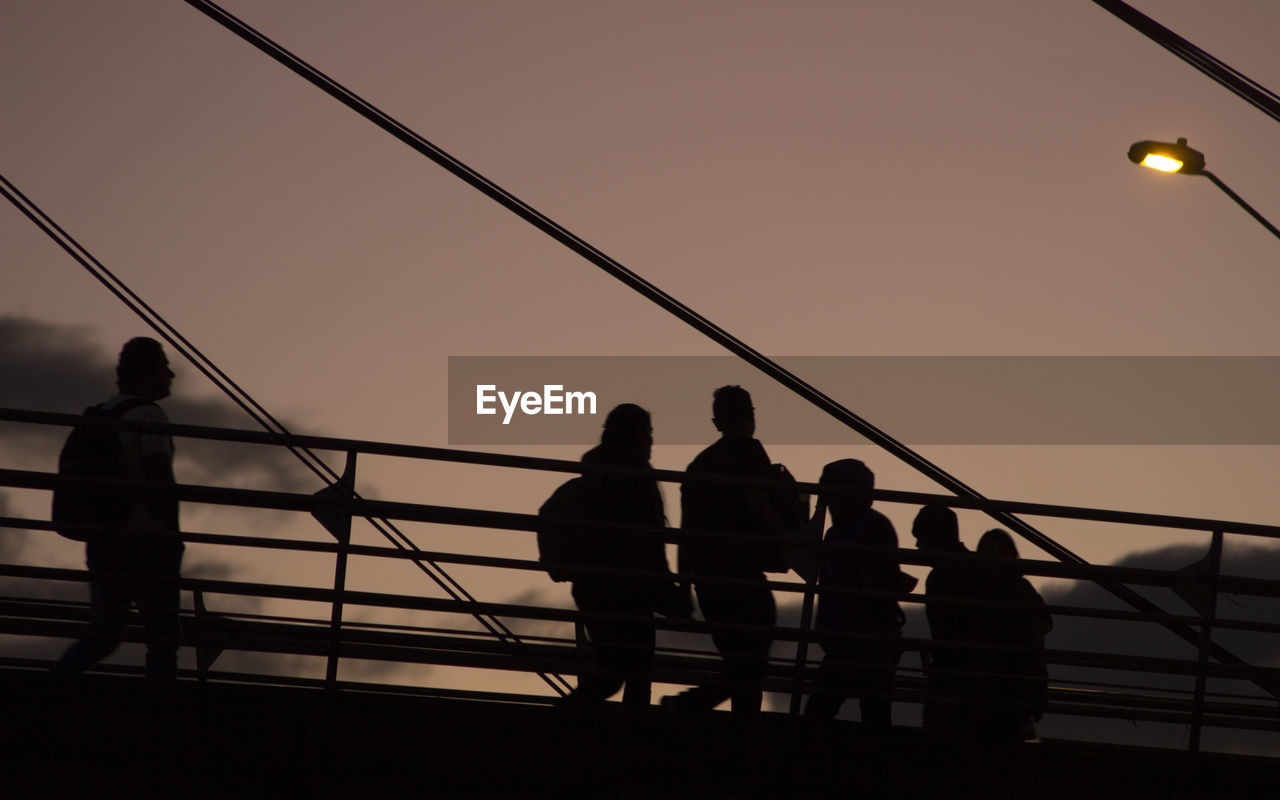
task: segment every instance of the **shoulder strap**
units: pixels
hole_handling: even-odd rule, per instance
[[[120,418],[130,411],[136,408],[147,405],[154,405],[156,404],[152,401],[137,397],[131,397],[124,400],[109,410],[103,409],[101,405],[94,407],[99,409],[101,414],[116,418]]]

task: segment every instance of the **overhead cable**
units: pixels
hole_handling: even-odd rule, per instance
[[[1093,2],[1188,63],[1204,74],[1275,120],[1280,122],[1280,95],[1228,65],[1121,0],[1093,0]]]
[[[176,352],[187,360],[265,430],[279,437],[280,443],[328,486],[334,486],[341,477],[310,449],[293,445],[289,440],[291,432],[209,359],[173,326],[6,178],[0,174],[0,193],[141,319]],[[566,694],[571,687],[562,676],[545,673],[538,669],[517,636],[499,619],[475,613],[476,618],[488,633],[518,649],[525,655],[534,671],[559,694]],[[476,599],[438,564],[428,560],[412,559],[413,563],[453,600],[475,603]],[[418,550],[411,539],[389,520],[368,517],[370,524],[400,550]],[[352,492],[355,498],[360,499],[359,493]]]

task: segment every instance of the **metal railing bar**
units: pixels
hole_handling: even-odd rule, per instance
[[[302,600],[323,603],[327,602],[333,590],[321,587],[285,587],[268,584],[229,582],[210,583],[203,579],[183,579],[182,589],[200,589],[209,594],[229,594],[267,598]],[[88,573],[84,571],[24,565],[0,564],[0,575],[33,580],[88,581]],[[1138,612],[1119,609],[1100,609],[1077,606],[1051,605],[1045,609],[1057,617],[1090,618],[1132,622],[1151,622],[1149,618]],[[1268,633],[1280,631],[1279,624],[1247,620],[1223,619],[1217,623],[1222,628],[1251,632]],[[454,611],[452,601],[408,596],[386,595],[384,600],[366,604],[411,610],[408,606],[397,605],[397,598],[433,603],[433,611]],[[684,632],[706,632],[705,623],[694,621],[683,623],[677,620],[660,620],[659,629]],[[975,607],[994,607],[990,603],[952,599],[934,599],[934,603]],[[505,566],[514,559],[462,558],[458,563],[485,563],[496,562]],[[890,594],[892,598],[912,604],[922,604],[926,598],[918,594],[904,595]],[[832,594],[859,596],[883,596],[884,593],[855,590],[827,591]],[[540,616],[535,618],[572,621],[573,610],[559,609],[554,616]],[[778,637],[789,640],[798,636],[791,628],[772,628]],[[504,610],[504,616],[517,616],[512,610],[534,608],[525,606],[490,605]],[[781,583],[773,587],[783,591],[798,592],[803,590],[802,585]],[[1170,615],[1175,619],[1190,623],[1199,618],[1187,615]],[[517,562],[522,568],[537,569],[536,562]],[[857,637],[834,631],[818,631],[826,635]],[[610,574],[636,574],[621,570],[611,570]],[[53,600],[39,603],[64,603],[69,602]],[[228,586],[241,587],[234,591],[228,590]],[[1090,571],[1108,568],[1090,567]],[[398,557],[401,551],[391,550]]]
[[[176,435],[280,446],[282,437],[287,443],[331,450],[352,450],[362,453],[560,472],[623,475],[653,477],[660,481],[681,483],[692,482],[777,488],[792,486],[771,479],[695,474],[672,470],[652,470],[551,459],[327,437],[287,436],[246,430],[102,419],[97,424],[124,430],[167,432]],[[868,492],[855,492],[845,487],[823,487],[817,483],[799,482],[793,485],[797,491],[815,493],[820,490],[868,495],[878,501],[916,505],[934,504],[991,512],[1015,513],[1036,517],[1063,518],[1206,532],[1220,531],[1280,539],[1280,526],[1244,522],[1049,504],[879,489]],[[84,419],[78,415],[0,408],[0,420],[57,425],[73,425]],[[6,470],[0,470],[0,483],[4,482]],[[41,485],[20,488],[52,488]]]

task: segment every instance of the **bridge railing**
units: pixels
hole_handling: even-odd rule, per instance
[[[402,591],[373,591],[348,584],[349,566],[360,563],[365,574],[384,575],[407,561],[482,576],[486,595],[547,581],[527,538],[539,525],[534,514],[363,498],[353,491],[357,455],[568,473],[633,471],[557,460],[324,437],[283,437],[254,431],[102,420],[98,424],[129,430],[165,430],[178,437],[258,445],[303,446],[346,456],[346,481],[313,494],[185,484],[164,488],[185,503],[311,515],[333,535],[324,539],[184,531],[181,538],[192,545],[239,553],[248,561],[270,553],[328,561],[329,577],[308,582],[260,582],[203,576],[183,576],[184,604],[180,646],[194,648],[197,663],[183,675],[198,680],[247,681],[351,691],[405,692],[529,703],[552,703],[573,684],[567,677],[591,669],[580,634],[583,617],[561,593],[560,602],[490,602],[469,595],[437,597]],[[1280,582],[1221,574],[1221,554],[1225,536],[1277,539],[1280,528],[1266,525],[1041,504],[879,490],[870,493],[878,503],[937,504],[1210,535],[1209,554],[1192,569],[1166,570],[1020,560],[1016,568],[1024,575],[1100,584],[1123,584],[1186,599],[1184,613],[1126,609],[1114,603],[1048,606],[1056,621],[1088,626],[1189,627],[1198,633],[1201,645],[1176,656],[1081,647],[1057,648],[1051,635],[1045,655],[1050,677],[1049,715],[1172,723],[1189,727],[1188,747],[1198,750],[1202,727],[1280,732],[1280,669],[1243,662],[1221,663],[1210,658],[1209,644],[1226,632],[1270,638],[1280,632],[1276,622],[1220,615],[1218,598],[1225,594],[1280,599]],[[42,640],[60,647],[63,640],[93,636],[85,591],[48,590],[87,582],[87,572],[8,558],[0,568],[0,642]],[[527,557],[353,542],[350,521],[362,517],[429,524],[428,534],[447,528],[486,529],[527,537],[509,551]],[[720,660],[708,640],[714,626],[696,619],[658,619],[659,645],[653,676],[656,683],[677,686],[720,682]],[[769,631],[776,644],[762,688],[791,699],[790,712],[798,713],[801,697],[814,691],[819,649],[810,613],[786,614]],[[824,590],[789,575],[768,576],[782,610],[802,609]],[[63,478],[41,470],[0,469],[0,489],[46,494]],[[48,427],[55,442],[79,416],[0,408],[0,423]],[[940,555],[902,548],[889,554],[904,565],[928,568],[943,564],[980,568],[985,562],[976,555]],[[908,657],[898,668],[892,695],[899,702],[919,703],[925,694],[922,670]],[[593,525],[601,534],[661,536],[669,545],[691,537],[726,540],[726,536],[639,526]],[[47,517],[0,516],[0,538],[19,530],[55,538]],[[778,488],[768,481],[698,476],[659,469],[643,473],[668,482],[706,481]],[[873,549],[796,540],[790,546],[813,550],[818,557],[871,555]],[[44,658],[0,651],[0,666],[47,669],[53,650],[46,646]],[[902,643],[907,654],[924,654],[943,643],[908,635]],[[475,678],[496,673],[535,675],[542,680],[513,690],[509,680]],[[920,609],[925,596],[919,591],[892,595],[911,613]],[[254,654],[229,668],[218,669],[221,653]],[[343,666],[376,664],[378,680],[357,680],[362,671]],[[131,625],[126,640],[143,641],[142,631]]]

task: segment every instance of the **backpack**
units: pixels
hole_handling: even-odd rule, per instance
[[[598,492],[593,491],[586,477],[579,476],[562,483],[539,508],[536,535],[539,560],[554,582],[571,581],[577,576],[573,566],[588,565],[595,561],[591,545],[592,541],[591,532],[578,526],[561,524],[561,520],[587,520],[600,518]]]
[[[787,531],[803,526],[809,521],[810,515],[809,494],[799,491],[796,480],[784,464],[776,463],[771,465],[771,478],[787,483],[784,488],[772,490],[769,495],[769,501],[780,518]]]
[[[762,569],[766,572],[785,572],[792,568],[789,556],[791,548],[784,547],[783,542],[795,532],[805,527],[810,520],[809,495],[798,489],[796,480],[784,464],[776,463],[770,466],[769,477],[785,483],[785,487],[768,491],[766,499],[783,528],[772,532],[780,541],[761,549]]]
[[[80,484],[58,484],[54,486],[51,515],[56,531],[63,537],[78,541],[89,541],[103,535],[111,526],[123,523],[135,498],[131,493],[117,488]],[[118,430],[80,423],[69,433],[59,456],[58,471],[59,476],[88,477],[120,477],[121,445]],[[140,398],[128,398],[109,410],[97,405],[86,408],[82,416],[120,418],[133,409],[151,402]]]

